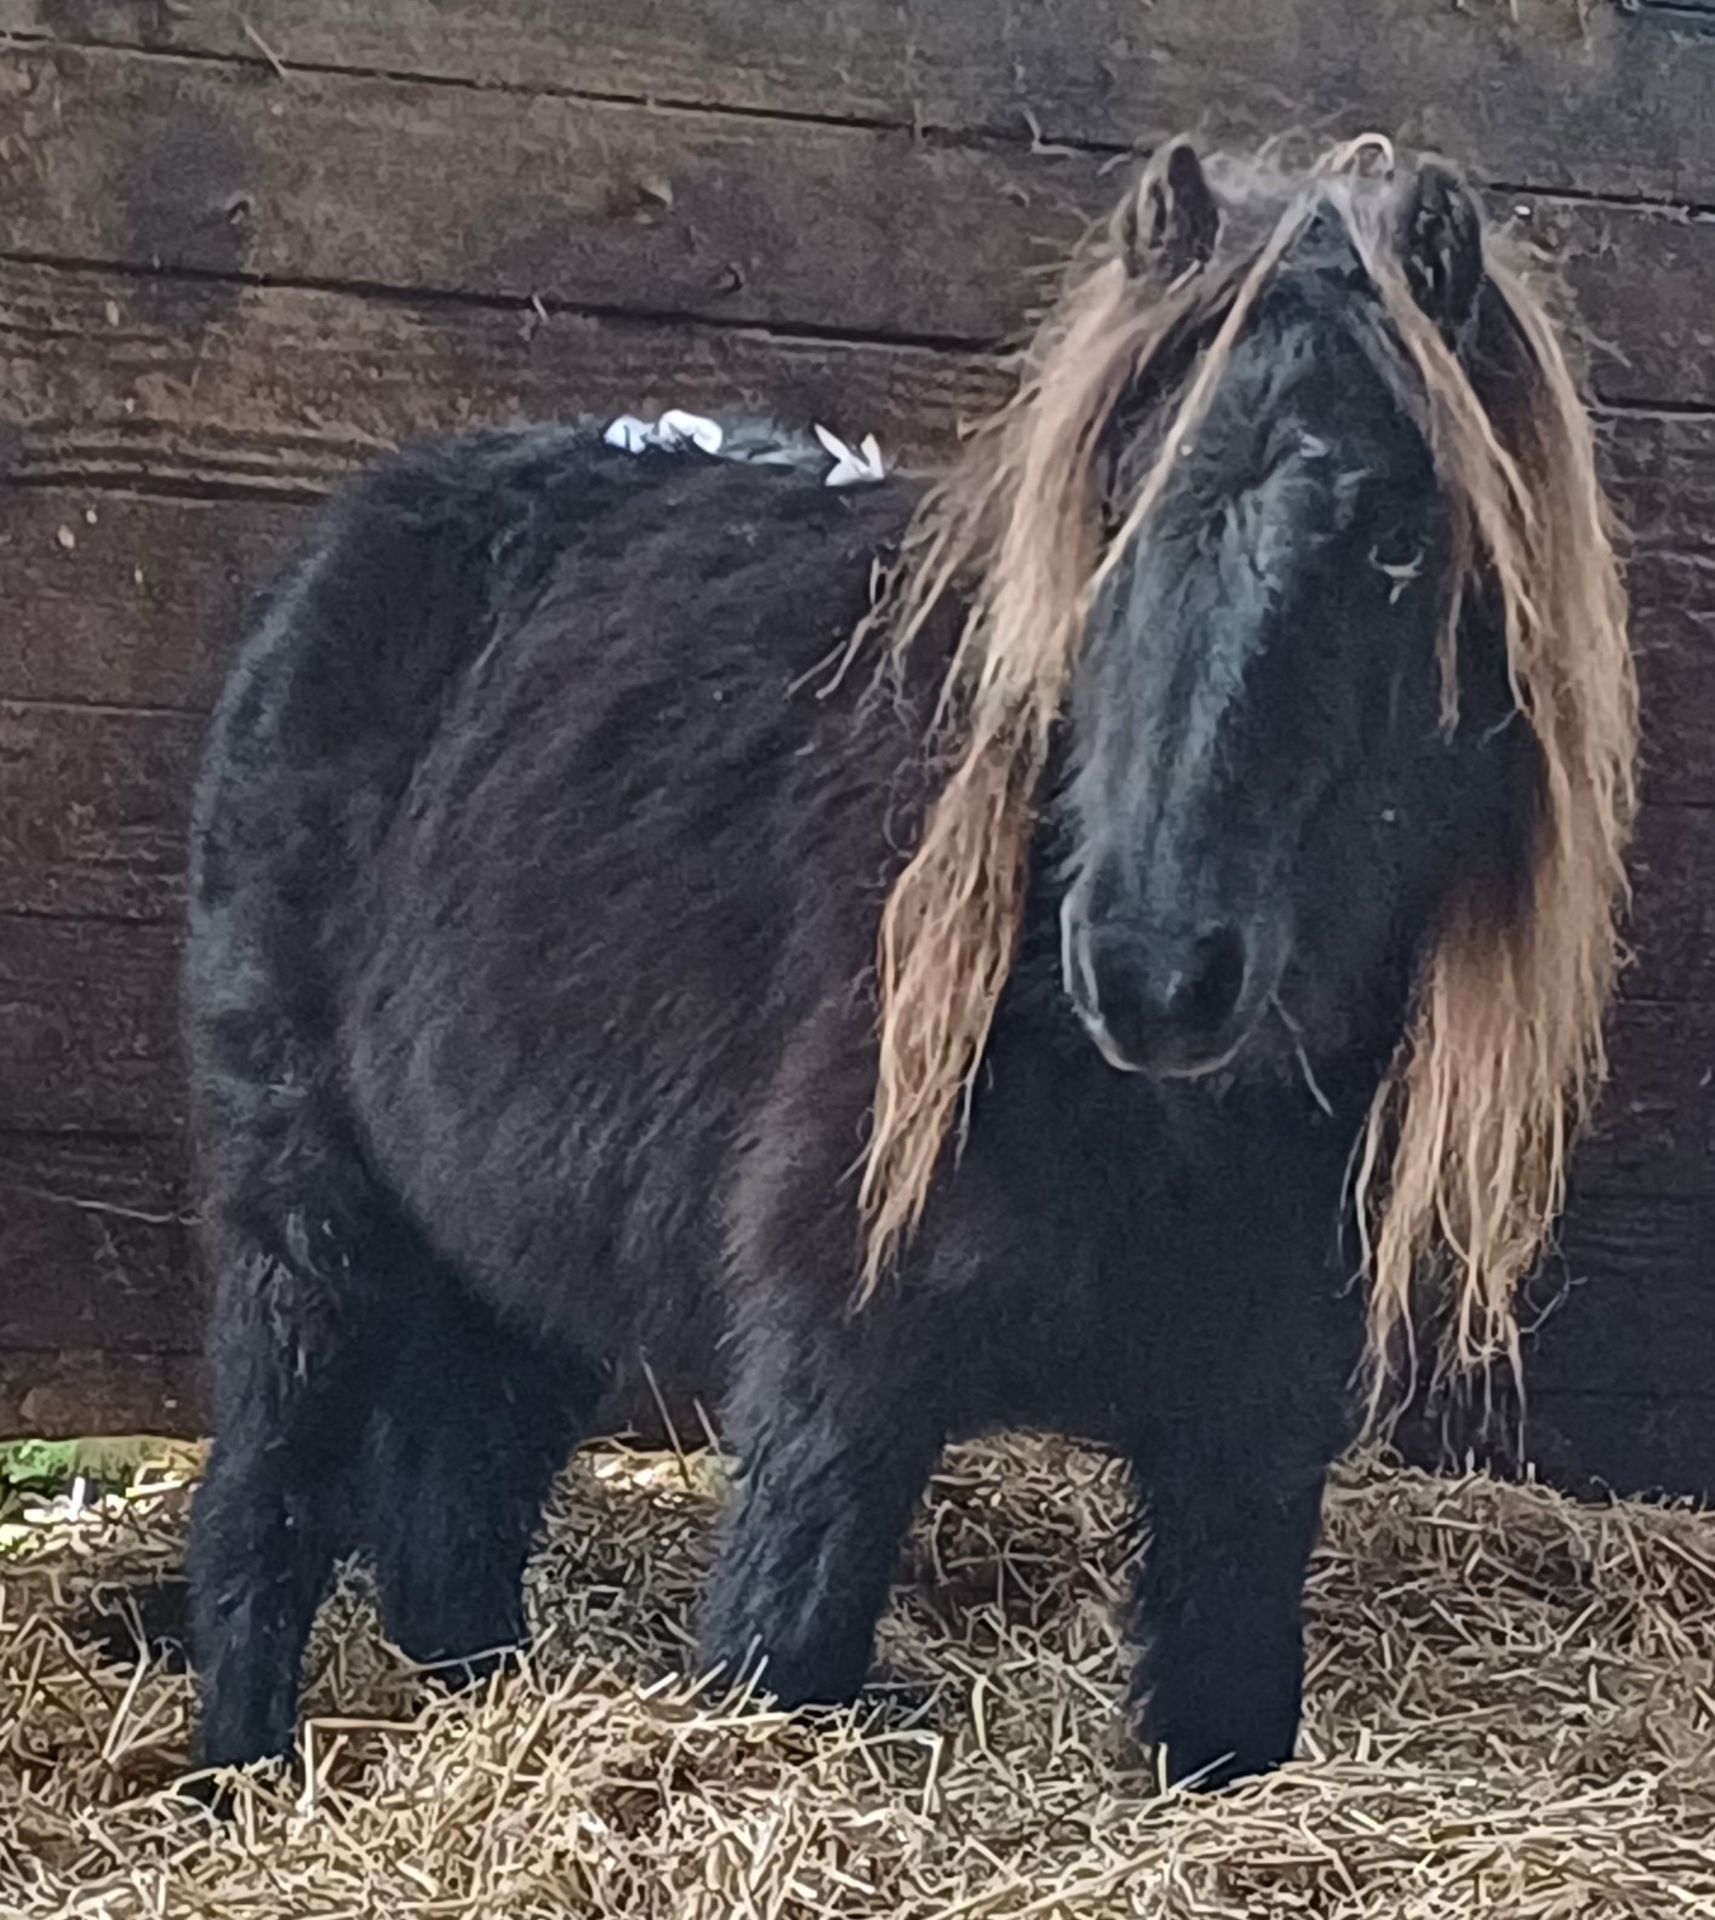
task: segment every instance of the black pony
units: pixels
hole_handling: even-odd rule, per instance
[[[1552,568],[1448,407],[1474,393],[1548,539],[1578,520],[1538,468],[1588,457],[1535,307],[1489,263],[1474,203],[1439,169],[1381,181],[1340,169],[1221,201],[1184,146],[1154,164],[1033,351],[1019,399],[950,484],[827,489],[801,470],[605,448],[587,431],[497,432],[399,456],[343,495],[262,611],[222,700],[197,806],[187,998],[215,1307],[215,1445],[195,1516],[191,1569],[208,1766],[289,1749],[305,1638],[336,1553],[372,1555],[387,1630],[421,1660],[476,1659],[521,1635],[520,1575],[548,1484],[640,1354],[669,1394],[713,1396],[743,1472],[702,1627],[704,1655],[792,1703],[844,1700],[862,1686],[902,1529],[945,1442],[1006,1425],[1048,1426],[1113,1445],[1133,1463],[1148,1536],[1137,1591],[1139,1729],[1177,1775],[1222,1779],[1290,1755],[1301,1709],[1300,1591],[1329,1465],[1349,1436],[1366,1327],[1353,1158],[1407,1152],[1421,1127],[1400,1049],[1444,1064],[1459,1037],[1424,1031],[1451,943],[1559,910],[1549,852],[1597,752],[1542,718],[1537,654],[1582,657],[1583,631],[1535,641],[1514,602],[1543,605]],[[911,1042],[941,992],[980,1017],[928,1132],[933,1185],[901,1202],[878,1143],[911,1133]],[[875,563],[897,561],[895,673],[820,671],[869,613]],[[919,884],[958,804],[999,825],[960,877]],[[1001,959],[965,994],[957,940],[930,951],[978,893]],[[1044,636],[1030,594],[1076,637],[1049,672],[1013,667]],[[1610,814],[1623,813],[1630,741],[1612,733]]]

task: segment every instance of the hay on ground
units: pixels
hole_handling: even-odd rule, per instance
[[[1309,1591],[1312,1678],[1303,1763],[1216,1800],[1160,1793],[1115,1736],[1124,1663],[1114,1613],[1126,1580],[1123,1488],[1113,1464],[1058,1444],[1016,1440],[951,1454],[923,1516],[881,1653],[896,1687],[815,1726],[751,1707],[696,1707],[664,1675],[683,1657],[718,1487],[708,1462],[594,1451],[566,1476],[531,1583],[540,1639],[527,1667],[464,1697],[436,1696],[380,1638],[360,1583],[348,1580],[324,1616],[311,1663],[308,1785],[256,1779],[219,1831],[160,1790],[185,1762],[190,1683],[154,1663],[105,1664],[65,1626],[95,1583],[176,1565],[182,1550],[182,1495],[145,1502],[128,1517],[56,1522],[0,1579],[0,1911],[19,1915],[287,1920],[290,1916],[624,1916],[623,1920],[907,1916],[912,1920],[1314,1915],[1336,1920],[1619,1920],[1715,1913],[1715,1520],[1637,1506],[1581,1509],[1541,1491],[1358,1467],[1340,1481]]]

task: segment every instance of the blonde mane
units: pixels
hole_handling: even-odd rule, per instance
[[[1398,191],[1368,163],[1392,149],[1367,139],[1290,176],[1259,162],[1220,181],[1229,230],[1212,258],[1164,280],[1128,258],[1139,209],[1161,182],[1159,158],[1080,259],[1022,355],[1018,388],[920,504],[895,581],[871,622],[902,652],[952,595],[968,608],[930,743],[949,767],[912,857],[886,902],[879,939],[880,1066],[860,1196],[866,1237],[860,1296],[872,1294],[919,1220],[950,1137],[957,1133],[1017,944],[1040,781],[1104,568],[1148,525],[1183,445],[1195,432],[1258,298],[1321,206],[1342,220],[1376,290],[1356,318],[1372,356],[1423,430],[1454,520],[1456,564],[1445,590],[1443,705],[1454,718],[1453,654],[1463,607],[1479,584],[1502,617],[1516,699],[1540,746],[1543,794],[1530,885],[1511,911],[1475,894],[1456,897],[1421,968],[1411,1024],[1358,1141],[1353,1175],[1369,1310],[1371,1407],[1428,1308],[1439,1322],[1441,1361],[1465,1369],[1516,1356],[1515,1291],[1536,1260],[1562,1202],[1569,1149],[1606,1074],[1603,1022],[1621,956],[1615,919],[1627,896],[1623,859],[1635,806],[1636,696],[1622,591],[1588,418],[1544,302],[1486,236],[1487,292],[1470,350],[1456,356],[1415,299],[1400,252]],[[1190,348],[1174,412],[1117,537],[1105,542],[1098,526],[1097,440],[1124,392],[1145,375],[1167,381]]]

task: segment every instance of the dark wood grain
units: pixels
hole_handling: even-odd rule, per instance
[[[108,1348],[147,1354],[196,1352],[201,1346],[203,1301],[196,1275],[184,1150],[179,1142],[0,1134],[0,1275],[0,1351]]]
[[[7,247],[36,256],[210,273],[544,299],[578,306],[870,334],[986,339],[1015,329],[1041,269],[1061,258],[1116,187],[1100,180],[1098,155],[1034,156],[1026,149],[930,145],[905,130],[837,126],[549,97],[521,109],[509,93],[378,79],[306,74],[285,90],[245,66],[41,47],[0,54],[0,143],[29,155],[8,177]]]
[[[1647,751],[1644,772],[1645,792],[1654,800],[1701,803],[1707,796],[1706,775],[1714,764],[1715,722],[1708,711],[1704,690],[1715,667],[1715,554],[1688,554],[1646,549],[1633,560],[1628,577],[1633,641],[1637,653]]]
[[[1560,1480],[1706,1492],[1715,1485],[1715,1314],[1705,1273],[1715,1216],[1715,463],[1715,223],[1715,112],[1715,23],[1704,0],[1634,10],[1547,0],[1467,7],[1395,0],[1045,0],[849,0],[836,8],[687,0],[401,0],[369,10],[341,1],[0,0],[0,90],[0,431],[0,586],[0,1431],[198,1430],[200,1295],[190,1246],[175,985],[185,805],[201,727],[250,593],[280,564],[322,490],[400,440],[472,425],[686,405],[820,420],[913,461],[935,459],[1008,385],[989,343],[1018,325],[1032,280],[1108,195],[1106,152],[1188,127],[1245,147],[1297,120],[1337,134],[1375,125],[1447,150],[1485,183],[1515,234],[1557,264],[1590,335],[1605,468],[1636,547],[1631,579],[1649,750],[1633,932],[1641,956],[1613,1025],[1616,1074],[1545,1284],[1573,1283],[1529,1347],[1531,1451]]]
[[[1715,1396],[1619,1391],[1609,1382],[1593,1390],[1538,1389],[1530,1393],[1526,1448],[1543,1480],[1579,1491],[1600,1488],[1704,1498],[1715,1481]],[[57,1436],[146,1433],[197,1439],[209,1431],[203,1365],[196,1355],[67,1348],[57,1352],[0,1350],[0,1434]],[[662,1443],[643,1420],[643,1443]]]
[[[0,1432],[160,1431],[193,1434],[202,1430],[203,1408],[194,1353],[200,1340],[201,1285],[181,1218],[182,1182],[174,1160],[142,1144],[0,1139],[0,1263],[21,1277],[0,1320]],[[1535,1294],[1554,1305],[1527,1339],[1526,1452],[1553,1477],[1574,1485],[1594,1478],[1622,1488],[1703,1494],[1715,1481],[1715,1294],[1709,1249],[1715,1245],[1715,1198],[1669,1200],[1587,1195],[1577,1198]],[[615,1422],[634,1427],[640,1405],[614,1409]]]
[[[62,1437],[145,1433],[194,1439],[207,1431],[206,1398],[201,1359],[189,1354],[154,1354],[99,1348],[0,1352],[0,1435]]]
[[[1341,135],[1376,127],[1456,155],[1491,181],[1715,204],[1715,40],[1692,16],[1538,0],[1458,8],[1412,0],[1267,0],[1045,0],[1004,8],[981,0],[842,0],[838,6],[782,6],[767,0],[585,0],[572,14],[553,0],[391,0],[386,8],[357,8],[342,0],[270,0],[257,33],[284,63],[443,77],[526,91],[550,90],[999,133],[1123,146],[1199,126],[1225,141],[1250,146],[1297,119]],[[220,53],[271,71],[236,0],[180,8],[149,0],[0,0],[0,27],[75,40]]]
[[[1706,1393],[1673,1395],[1619,1391],[1610,1385],[1584,1392],[1542,1391],[1530,1396],[1524,1448],[1534,1477],[1545,1484],[1599,1499],[1615,1494],[1688,1499],[1707,1505],[1715,1479],[1715,1396]]]
[[[1627,933],[1635,961],[1622,979],[1621,992],[1632,999],[1715,1001],[1715,807],[1705,804],[1691,807],[1655,806],[1643,809],[1631,858],[1634,895]],[[1704,724],[1715,738],[1714,715]]]
[[[10,382],[0,414],[0,470],[20,479],[306,493],[360,468],[399,440],[476,425],[593,416],[683,404],[722,412],[767,411],[799,426],[819,419],[852,437],[874,429],[891,455],[920,460],[944,455],[961,427],[1006,396],[1010,375],[996,356],[904,345],[789,339],[757,329],[527,312],[456,300],[430,303],[297,288],[249,287],[0,262],[0,344]],[[1688,553],[1715,553],[1715,412],[1620,409],[1600,416],[1604,463],[1638,543]]]
[[[7,247],[40,258],[523,300],[847,334],[991,342],[1017,333],[1043,278],[1116,191],[1097,156],[928,143],[905,131],[545,98],[524,114],[508,93],[352,76],[305,74],[285,90],[243,65],[38,46],[0,54],[0,149],[28,157],[8,175]],[[1563,273],[1593,343],[1596,391],[1612,401],[1715,401],[1710,311],[1715,305],[1715,220],[1515,193],[1495,195],[1495,211]]]
[[[1593,1132],[1581,1149],[1575,1170],[1582,1193],[1649,1198],[1706,1194],[1715,1191],[1715,1006],[1633,1002],[1619,1004],[1608,1023],[1613,1077],[1599,1107]]]
[[[198,716],[103,707],[0,704],[0,913],[160,921],[176,914],[182,904],[189,803],[205,724]]]
[[[1678,406],[1715,404],[1715,216],[1684,211],[1577,204],[1539,195],[1495,194],[1490,196],[1493,213],[1505,220],[1504,237],[1527,268],[1545,265],[1569,298],[1574,334],[1585,344],[1592,392],[1599,400],[1635,404],[1668,401]]]
[[[1640,549],[1663,549],[1704,558],[1715,556],[1715,417],[1705,410],[1680,412],[1637,410],[1600,415],[1596,423],[1603,471],[1633,542]]]
[[[1531,1384],[1540,1391],[1591,1393],[1606,1390],[1707,1396],[1715,1403],[1715,1194],[1676,1197],[1578,1196],[1563,1224],[1554,1256],[1546,1264],[1538,1294],[1553,1309],[1536,1322],[1531,1341]]]
[[[183,1125],[184,1101],[179,1049],[176,927],[0,915],[0,1114],[6,1127],[16,1131],[171,1136]]]
[[[210,708],[252,595],[274,575],[308,526],[310,505],[261,499],[152,498],[84,487],[0,487],[0,572],[14,614],[0,650],[0,698],[205,713]]]
[[[818,419],[850,437],[877,430],[891,455],[926,455],[946,447],[962,422],[986,411],[1007,391],[1006,371],[992,355],[782,338],[764,331],[634,319],[577,317],[453,301],[424,303],[303,289],[267,288],[0,262],[0,349],[8,384],[0,410],[0,476],[204,489],[241,487],[290,494],[320,489],[400,440],[469,426],[657,410],[676,403],[725,412],[771,412],[799,426]]]

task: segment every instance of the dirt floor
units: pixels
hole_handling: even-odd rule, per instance
[[[323,1616],[309,1697],[308,1783],[250,1782],[224,1829],[159,1791],[185,1762],[191,1687],[161,1665],[107,1664],[65,1629],[93,1585],[176,1562],[182,1548],[184,1488],[76,1520],[40,1517],[0,1574],[0,1912],[22,1916],[201,1916],[253,1920],[306,1916],[910,1916],[912,1920],[1053,1916],[1328,1916],[1400,1920],[1715,1915],[1715,1519],[1641,1507],[1579,1508],[1535,1490],[1358,1467],[1341,1480],[1310,1589],[1312,1684],[1302,1763],[1218,1799],[1163,1794],[1118,1736],[1115,1704],[1124,1669],[1113,1606],[1125,1580],[1122,1490],[1113,1465],[1061,1446],[1020,1440],[951,1455],[925,1513],[881,1653],[900,1688],[814,1726],[744,1706],[695,1709],[668,1674],[682,1656],[720,1479],[714,1462],[608,1452],[586,1454],[566,1477],[533,1581],[541,1639],[529,1666],[467,1697],[442,1697],[381,1642],[359,1583],[349,1583]]]

